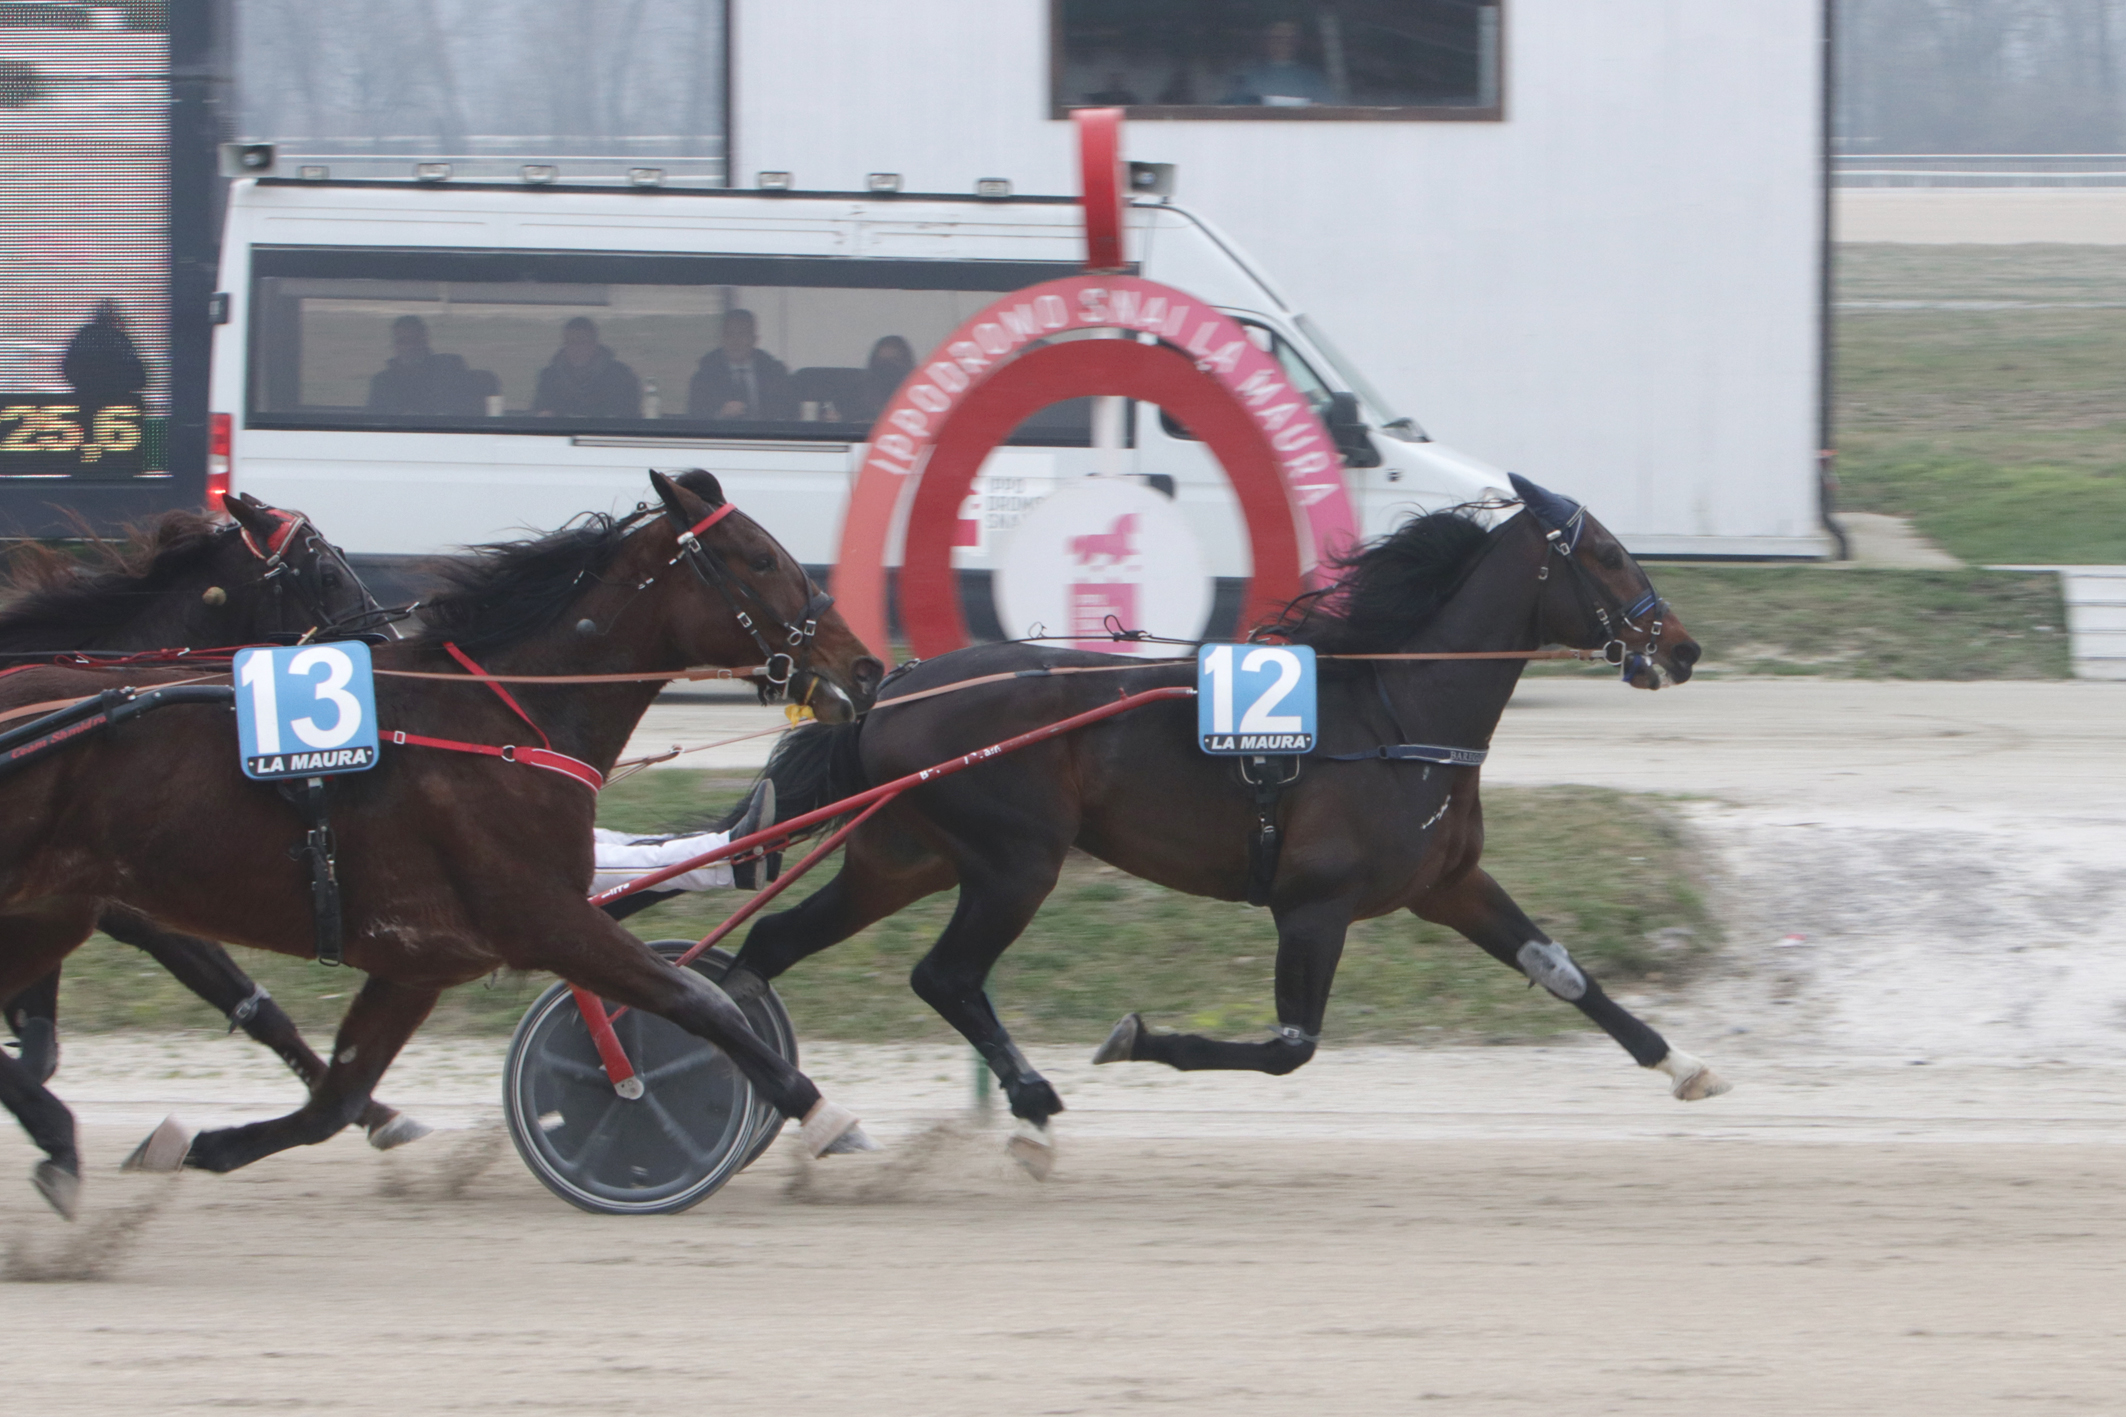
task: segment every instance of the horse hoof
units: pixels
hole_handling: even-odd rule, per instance
[[[402,1113],[395,1113],[390,1120],[367,1131],[368,1144],[380,1151],[388,1151],[420,1139],[432,1133],[432,1128]]]
[[[191,1147],[193,1133],[172,1116],[165,1119],[122,1163],[121,1170],[163,1173],[174,1173],[182,1167]]]
[[[1668,1055],[1654,1067],[1672,1078],[1671,1092],[1675,1099],[1688,1102],[1707,1099],[1721,1095],[1731,1090],[1731,1084],[1717,1075],[1702,1060],[1676,1049],[1671,1049]]]
[[[839,1155],[881,1151],[882,1147],[865,1133],[859,1124],[851,1127],[830,1143],[820,1155]]]
[[[33,1186],[61,1217],[71,1222],[76,1218],[81,1182],[77,1173],[51,1160],[44,1160],[35,1167],[32,1178]]]
[[[1135,1046],[1143,1031],[1141,1014],[1133,1012],[1119,1022],[1092,1057],[1092,1064],[1101,1065],[1132,1060]]]
[[[1022,1120],[1006,1143],[1007,1154],[1036,1181],[1045,1181],[1053,1171],[1055,1160],[1055,1148],[1053,1138],[1047,1127]]]
[[[879,1150],[878,1145],[863,1132],[855,1114],[837,1104],[821,1099],[804,1118],[801,1126],[800,1141],[810,1155],[816,1158],[830,1155]]]

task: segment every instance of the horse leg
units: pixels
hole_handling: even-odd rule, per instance
[[[997,1015],[984,987],[995,962],[1023,931],[1054,886],[1061,864],[1060,851],[1053,860],[1030,860],[1008,864],[974,860],[962,861],[960,895],[953,917],[931,950],[915,965],[910,978],[912,989],[972,1043],[998,1078],[1014,1116],[1031,1126],[1041,1147],[1049,1118],[1065,1109],[1057,1093],[1018,1050]],[[1020,1154],[1038,1176],[1046,1172],[1039,1160]]]
[[[1136,1012],[1125,1017],[1094,1056],[1093,1062],[1155,1061],[1180,1070],[1248,1070],[1283,1076],[1308,1062],[1316,1051],[1331,989],[1351,917],[1350,903],[1338,897],[1276,907],[1278,942],[1275,976],[1275,999],[1279,1021],[1269,1041],[1222,1041],[1192,1034],[1152,1032]]]
[[[344,1016],[336,1038],[332,1060],[302,1107],[282,1117],[242,1126],[204,1131],[193,1137],[181,1163],[187,1167],[225,1173],[282,1150],[325,1141],[361,1116],[375,1084],[434,1005],[441,990],[393,982],[371,975]]]
[[[76,1213],[80,1184],[80,1163],[73,1115],[26,1062],[0,1050],[0,1101],[47,1156],[33,1169],[32,1184],[60,1215],[71,1221]],[[18,996],[27,985],[57,978],[57,964],[91,932],[96,909],[93,901],[50,902],[45,909],[0,917],[0,995]]]
[[[55,1019],[60,973],[55,970],[23,989],[7,1002],[5,1012],[7,1022],[18,1040],[20,1064],[40,1083],[47,1082],[56,1070],[60,1058]]]
[[[98,928],[115,939],[144,951],[199,997],[210,1004],[253,1039],[273,1050],[307,1087],[315,1090],[328,1068],[309,1047],[292,1020],[265,989],[245,974],[223,947],[211,941],[162,929],[141,913],[124,906],[107,905],[98,920]],[[387,1150],[426,1135],[431,1129],[372,1099],[357,1118],[372,1145]]]
[[[567,945],[517,954],[510,962],[516,966],[546,969],[601,998],[658,1015],[714,1045],[728,1056],[766,1101],[784,1115],[801,1122],[800,1140],[815,1156],[875,1148],[853,1113],[824,1099],[814,1083],[750,1030],[741,1009],[725,991],[690,969],[676,968],[596,909],[586,907],[583,929],[561,935]]]
[[[1672,1094],[1680,1100],[1693,1101],[1720,1095],[1731,1087],[1701,1060],[1668,1044],[1660,1034],[1607,996],[1598,983],[1570,958],[1568,952],[1536,926],[1489,874],[1477,868],[1453,884],[1428,893],[1412,910],[1423,919],[1455,929],[1504,964],[1518,969],[1555,996],[1573,1004],[1614,1038],[1642,1067],[1662,1072],[1670,1078]]]
[[[754,924],[721,986],[733,999],[743,1003],[763,993],[772,981],[804,959],[850,937],[871,924],[953,884],[952,868],[942,857],[928,856],[914,869],[880,869],[876,851],[868,851],[859,836],[833,880],[792,909],[765,916]]]

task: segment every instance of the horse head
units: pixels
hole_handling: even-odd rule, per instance
[[[704,658],[735,654],[762,666],[758,684],[762,702],[784,701],[810,709],[822,722],[847,722],[871,707],[885,665],[867,649],[833,608],[833,601],[770,533],[726,501],[714,476],[696,468],[673,479],[653,471],[650,475],[677,545],[673,565],[684,563],[710,594],[696,594],[679,630],[685,644]]]
[[[1531,524],[1547,544],[1542,561],[1545,584],[1537,609],[1539,631],[1544,639],[1578,648],[1603,649],[1631,686],[1650,690],[1687,681],[1702,652],[1667,602],[1658,595],[1645,571],[1606,528],[1580,503],[1512,474],[1511,481]]]
[[[225,572],[201,594],[206,605],[228,605],[239,620],[234,638],[244,640],[311,633],[327,638],[377,626],[379,607],[338,548],[327,541],[305,514],[271,507],[246,493],[225,498],[223,504],[239,531],[226,554]]]

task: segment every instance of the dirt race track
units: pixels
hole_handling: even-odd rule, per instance
[[[346,1138],[229,1176],[122,1177],[115,1161],[167,1109],[200,1124],[267,1114],[292,1091],[242,1040],[75,1038],[58,1081],[88,1123],[87,1214],[72,1228],[51,1217],[24,1182],[33,1154],[16,1131],[0,1134],[0,1271],[10,1409],[58,1413],[242,1410],[415,1414],[716,1411],[823,1414],[1214,1413],[1731,1414],[2119,1412],[2126,1402],[2126,952],[2116,928],[2126,910],[2126,693],[2111,685],[1780,685],[1599,700],[1580,685],[1534,685],[1500,731],[1500,776],[1704,791],[1693,813],[1727,862],[1733,916],[1724,974],[1688,996],[1634,1002],[1738,1084],[1731,1096],[1683,1107],[1612,1048],[1331,1051],[1288,1080],[1087,1067],[1081,1050],[1031,1050],[1069,1102],[1056,1176],[1036,1185],[965,1119],[968,1061],[962,1051],[815,1046],[807,1068],[872,1122],[888,1151],[811,1167],[779,1148],[702,1208],[676,1218],[625,1221],[575,1213],[537,1187],[493,1130],[497,1044],[419,1044],[387,1079],[387,1097],[451,1129],[389,1157]]]

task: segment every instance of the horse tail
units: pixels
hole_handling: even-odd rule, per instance
[[[775,785],[777,819],[786,820],[838,802],[870,787],[857,749],[863,720],[840,724],[807,723],[783,735],[763,772]]]

